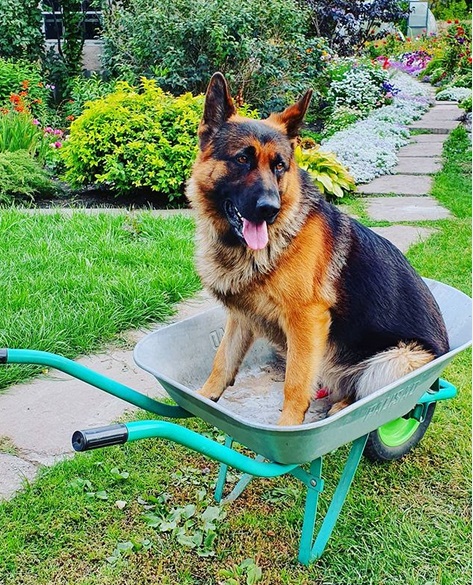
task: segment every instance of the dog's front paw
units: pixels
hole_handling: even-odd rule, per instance
[[[204,387],[197,391],[197,395],[198,394],[213,401],[213,402],[217,402],[221,396],[223,392],[218,392],[212,389],[208,388]]]
[[[302,415],[291,412],[286,412],[283,410],[278,422],[278,426],[293,426],[302,424],[304,417],[304,412]]]

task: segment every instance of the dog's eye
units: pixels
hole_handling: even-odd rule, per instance
[[[248,156],[244,154],[240,154],[236,156],[236,161],[240,164],[247,164],[249,159],[248,160]]]
[[[282,162],[278,162],[275,166],[274,168],[276,172],[281,173],[285,171],[285,164]]]

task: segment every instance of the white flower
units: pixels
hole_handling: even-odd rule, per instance
[[[460,87],[448,87],[436,94],[435,99],[441,101],[457,101],[459,102],[467,98],[472,96],[472,90],[468,88]]]
[[[401,91],[393,98],[393,104],[375,110],[365,119],[357,122],[345,129],[336,133],[327,140],[322,141],[321,151],[334,153],[337,157],[348,169],[357,183],[366,183],[381,175],[388,174],[397,163],[396,151],[408,142],[409,134],[407,127],[411,122],[420,117],[429,106],[430,99],[428,89],[402,72],[397,72],[390,82]]]

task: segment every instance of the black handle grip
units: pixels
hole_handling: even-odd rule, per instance
[[[72,437],[72,445],[75,451],[81,452],[98,448],[127,443],[128,437],[128,430],[125,424],[120,423],[118,424],[110,425],[93,429],[75,431]]]

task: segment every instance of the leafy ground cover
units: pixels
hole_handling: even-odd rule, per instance
[[[323,558],[307,569],[295,562],[302,518],[304,492],[296,479],[255,480],[237,501],[222,511],[212,503],[211,493],[216,476],[216,465],[178,446],[161,441],[144,441],[117,448],[86,453],[42,471],[41,477],[11,501],[1,505],[0,582],[5,585],[37,585],[57,583],[84,585],[139,584],[228,585],[251,583],[306,585],[466,585],[471,582],[470,517],[471,353],[466,351],[445,371],[445,377],[460,388],[459,398],[439,405],[432,424],[417,450],[399,462],[378,466],[362,461],[338,525]],[[435,177],[434,193],[456,216],[439,222],[423,222],[438,229],[435,236],[411,249],[408,256],[421,274],[441,280],[471,293],[471,213],[467,202],[471,191],[471,150],[464,129],[453,132],[446,145],[444,170]],[[322,513],[341,469],[346,453],[345,447],[328,456],[326,468],[327,496],[322,498]],[[187,423],[190,428],[215,436],[215,431],[193,419]],[[186,239],[191,229],[184,223],[180,239]]]

